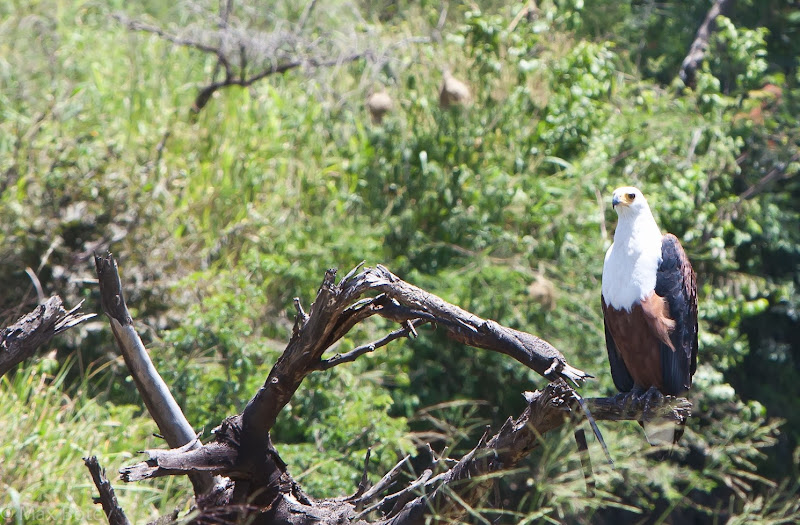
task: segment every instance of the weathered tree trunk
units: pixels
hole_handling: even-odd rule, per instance
[[[123,295],[116,262],[110,254],[105,257],[95,257],[95,263],[101,295],[101,306],[104,313],[108,316],[114,336],[117,342],[127,367],[148,410],[168,445],[173,448],[186,447],[195,449],[201,446],[196,433],[185,417],[170,391],[153,364],[142,342],[135,329]],[[214,477],[210,472],[189,472],[197,496],[214,491],[218,492],[224,490],[225,481]]]

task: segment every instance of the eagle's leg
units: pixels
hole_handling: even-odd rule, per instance
[[[629,391],[625,392],[621,392],[615,396],[615,401],[622,404],[624,406],[630,406],[628,405],[637,406],[642,401],[643,397],[646,393],[645,389],[637,385],[633,385],[635,386]]]
[[[652,412],[663,406],[666,400],[663,394],[654,386],[651,386],[640,398],[644,405],[643,410],[644,418],[649,419],[648,415]]]

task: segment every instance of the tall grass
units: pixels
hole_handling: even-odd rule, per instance
[[[0,413],[0,428],[4,429],[0,451],[0,521],[7,523],[49,523],[80,524],[105,521],[100,507],[91,503],[96,490],[81,458],[96,455],[116,489],[121,503],[135,524],[156,517],[159,511],[185,505],[190,489],[188,482],[182,479],[128,486],[119,481],[116,472],[121,466],[131,464],[138,460],[136,450],[164,445],[151,435],[158,430],[150,418],[137,406],[111,404],[100,397],[92,398],[87,395],[87,383],[113,380],[103,367],[92,367],[76,382],[68,385],[67,378],[75,374],[77,366],[73,358],[68,359],[61,365],[50,355],[37,362],[24,364],[15,372],[0,378],[0,397],[3,401],[3,409]]]

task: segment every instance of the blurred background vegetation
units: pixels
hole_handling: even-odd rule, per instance
[[[309,16],[308,32],[336,55],[350,47],[375,50],[358,60],[326,68],[300,67],[242,88],[219,89],[200,112],[191,112],[193,100],[215,75],[216,57],[129,29],[111,15],[120,13],[171,32],[201,37],[218,29],[218,2],[11,0],[0,4],[0,322],[4,327],[38,303],[37,291],[25,269],[36,275],[45,295],[59,293],[69,306],[84,298],[86,311],[99,311],[91,254],[110,248],[118,259],[134,322],[194,427],[207,431],[245,405],[289,338],[295,295],[309,305],[326,268],[382,263],[407,280],[477,314],[552,341],[574,365],[596,375],[582,395],[611,396],[599,304],[601,265],[616,222],[607,197],[615,186],[634,184],[645,192],[663,229],[679,235],[698,273],[700,289],[700,362],[691,397],[696,409],[680,448],[664,463],[651,459],[637,424],[602,425],[618,468],[604,467],[598,445],[591,443],[599,491],[589,498],[570,432],[553,433],[522,468],[503,477],[481,515],[498,523],[794,523],[800,515],[800,187],[798,153],[800,142],[800,7],[795,0],[740,0],[719,24],[692,90],[675,77],[711,2],[550,0],[509,5],[497,1],[451,2],[443,19],[440,1],[319,2]],[[373,447],[372,480],[423,442],[457,455],[471,447],[489,423],[495,428],[524,405],[521,392],[542,386],[544,380],[507,357],[461,347],[424,328],[419,339],[392,345],[349,365],[312,375],[283,414],[273,439],[297,480],[318,497],[350,494],[358,481],[366,448]],[[62,337],[52,351],[1,379],[0,508],[6,523],[39,522],[83,523],[96,514],[81,456],[96,454],[111,473],[135,460],[135,451],[160,445],[102,318]],[[186,479],[116,486],[126,509],[137,522],[190,504]],[[230,22],[265,39],[304,18],[304,5],[280,0],[266,4],[234,2]],[[440,109],[438,91],[445,68],[472,87],[471,106]],[[381,124],[372,123],[364,99],[385,88],[394,105]],[[356,330],[336,350],[346,350],[385,332],[390,326],[377,320]]]

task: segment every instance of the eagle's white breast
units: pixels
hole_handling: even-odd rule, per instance
[[[662,258],[661,254],[662,234],[645,202],[643,208],[636,210],[620,210],[618,224],[613,243],[606,253],[602,277],[602,295],[607,305],[619,309],[630,311],[634,304],[645,299],[654,292],[658,269]]]

